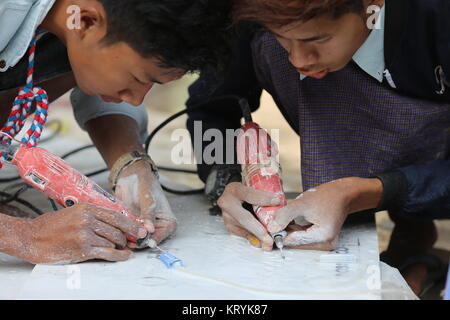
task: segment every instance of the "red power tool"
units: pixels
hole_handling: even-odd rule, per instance
[[[69,166],[64,160],[42,148],[37,147],[29,148],[24,145],[17,147],[0,143],[0,152],[5,152],[7,161],[17,166],[19,174],[24,181],[64,207],[70,207],[79,203],[87,203],[119,212],[125,216],[143,225],[143,222],[130,213],[124,206],[122,202],[107,192],[93,181],[81,173]],[[153,249],[156,245],[155,240],[150,239],[152,234],[148,232],[147,236],[141,239],[137,239],[130,235],[127,235],[127,239],[132,242],[136,243],[140,246],[145,244]]]
[[[242,169],[243,179],[244,184],[256,189],[277,194],[280,199],[280,205],[263,207],[257,206],[253,206],[254,211],[258,219],[266,228],[273,219],[276,211],[283,207],[287,204],[282,184],[281,175],[281,168],[277,158],[278,154],[278,148],[267,132],[254,122],[248,121],[242,126],[237,139],[237,157]],[[283,245],[283,241],[287,234],[285,230],[271,235],[278,249],[280,249],[283,259],[284,257],[282,251]]]

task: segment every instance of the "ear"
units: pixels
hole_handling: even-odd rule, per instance
[[[365,4],[365,8],[366,8],[371,5],[375,5],[381,7],[385,4],[385,0],[367,0]]]
[[[96,1],[86,1],[86,5],[83,5],[80,9],[78,15],[79,23],[79,27],[74,30],[77,37],[81,40],[88,38],[97,41],[103,38],[107,31],[107,25],[106,14],[104,9],[100,2]]]

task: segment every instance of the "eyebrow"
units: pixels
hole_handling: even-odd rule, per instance
[[[186,71],[174,70],[170,70],[164,73],[163,74],[163,75],[168,76],[174,75],[177,76],[182,76],[186,74],[187,73]]]
[[[308,38],[303,38],[294,39],[304,42],[310,42],[320,40],[328,37],[332,35],[328,34],[321,34]],[[286,39],[285,37],[277,33],[272,31],[275,35],[281,38]]]
[[[152,78],[149,78],[150,82],[151,82],[162,85],[164,83],[162,82]]]
[[[163,84],[164,84],[163,82],[156,79],[152,76],[146,73],[145,72],[145,76],[148,80],[148,81],[162,85]],[[172,70],[169,71],[163,74],[165,77],[165,75],[169,75],[175,73],[177,73]],[[186,73],[182,73],[183,76]]]
[[[148,80],[149,82],[156,83],[162,85],[163,83],[163,82],[156,79],[152,76],[148,74],[145,74],[145,76]]]

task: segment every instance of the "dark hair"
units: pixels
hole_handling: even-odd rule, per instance
[[[188,72],[211,70],[217,70],[225,66],[229,53],[227,42],[227,29],[230,23],[231,0],[99,0],[105,10],[107,17],[107,34],[103,40],[105,44],[112,44],[118,42],[125,42],[138,53],[145,58],[154,57],[160,60],[160,66],[167,68],[178,68]]]
[[[305,22],[317,17],[328,16],[334,19],[338,19],[344,14],[352,12],[362,13],[364,8],[364,0],[234,0],[233,19],[237,21],[243,20],[255,22],[264,26],[281,27],[296,22]]]

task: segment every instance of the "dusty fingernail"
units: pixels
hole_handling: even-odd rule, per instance
[[[261,246],[261,244],[258,238],[257,238],[253,236],[248,236],[247,239],[252,246],[259,247]]]
[[[154,226],[150,221],[146,220],[144,223],[145,228],[149,231],[147,232],[149,232],[153,233],[155,230]]]
[[[280,204],[280,198],[278,197],[276,197],[271,200],[271,205],[275,206]]]
[[[138,235],[140,238],[144,238],[147,234],[147,230],[144,228],[139,228]]]

